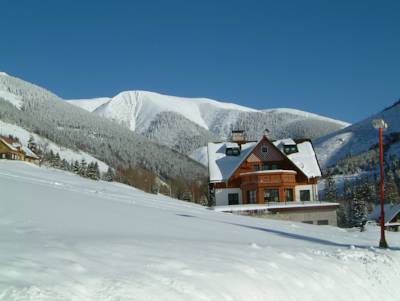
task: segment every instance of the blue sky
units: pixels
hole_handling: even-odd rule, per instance
[[[0,70],[45,87],[64,98],[85,98],[114,95],[123,90],[148,90],[177,96],[206,97],[257,108],[290,107],[304,110],[351,122],[357,121],[384,108],[400,98],[400,1],[325,1],[257,1],[251,0],[207,1],[174,0],[156,1],[62,1],[0,0]]]

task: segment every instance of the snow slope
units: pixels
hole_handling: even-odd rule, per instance
[[[399,233],[388,233],[388,244],[396,249],[384,251],[375,248],[379,235],[375,226],[362,233],[326,226],[319,226],[238,216],[210,211],[202,207],[161,196],[151,195],[121,184],[91,181],[60,171],[41,168],[22,162],[0,160],[0,188],[2,195],[0,202],[0,300],[52,300],[97,300],[216,300],[220,301],[251,300],[364,300],[398,300],[400,275]]]
[[[105,102],[94,99],[93,109],[95,105],[99,106],[93,110],[91,107],[90,111],[126,125],[133,131],[137,129],[142,130],[147,128],[150,123],[159,113],[167,111],[178,113],[195,123],[207,129],[209,128],[209,122],[202,116],[211,108],[214,110],[228,110],[255,111],[252,109],[233,104],[219,102],[209,99],[201,98],[190,100],[181,97],[169,96],[147,91],[126,91],[119,94]],[[87,109],[92,100],[69,100],[68,102],[83,108]]]
[[[387,122],[388,128],[384,133],[384,138],[393,133],[400,133],[400,102],[397,102],[392,106],[372,116],[350,126],[338,131],[317,139],[314,141],[314,145],[321,167],[326,167],[335,164],[338,160],[342,159],[349,154],[357,154],[367,150],[378,143],[378,132],[372,127],[372,119],[382,118]]]

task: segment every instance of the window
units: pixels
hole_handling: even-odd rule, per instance
[[[278,169],[278,165],[276,164],[272,164],[271,166],[271,170],[277,170]]]
[[[292,202],[293,200],[293,189],[284,189],[285,195],[285,202]]]
[[[311,200],[310,195],[310,190],[300,190],[300,201],[309,201]]]
[[[268,152],[268,146],[265,144],[263,144],[261,148],[261,152],[265,154]]]
[[[317,223],[317,225],[329,225],[329,221],[327,220],[318,220]]]
[[[302,223],[309,224],[313,224],[313,221],[306,220],[308,221],[302,221]]]
[[[270,166],[266,163],[263,163],[262,166],[262,170],[270,170]]]
[[[285,145],[284,148],[284,153],[287,155],[294,153],[297,153],[298,151],[297,145]]]
[[[231,205],[235,205],[239,204],[239,197],[238,193],[228,193],[228,204]]]
[[[226,151],[225,152],[227,156],[239,156],[240,154],[240,149],[236,147],[232,148],[226,148]]]
[[[257,164],[255,165],[253,165],[253,171],[259,171],[260,170],[260,166]]]
[[[235,156],[239,156],[240,155],[240,151],[239,148],[233,148],[232,151],[232,155]]]
[[[279,190],[277,189],[265,189],[264,192],[264,201],[265,203],[272,202],[279,202]]]
[[[255,204],[256,202],[256,190],[251,190],[249,191],[248,192],[248,203],[251,204]]]

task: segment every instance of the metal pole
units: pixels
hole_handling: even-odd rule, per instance
[[[381,236],[379,244],[380,249],[381,248],[388,248],[388,245],[385,239],[385,231],[384,226],[385,222],[384,215],[384,180],[383,159],[383,153],[382,132],[383,128],[379,128],[379,149],[380,169],[380,201],[381,211],[380,218]]]

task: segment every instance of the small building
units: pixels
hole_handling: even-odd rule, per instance
[[[209,181],[209,192],[211,201],[215,204],[216,208],[220,206],[227,206],[226,210],[217,209],[221,211],[230,211],[234,207],[241,209],[235,211],[244,214],[255,212],[270,217],[319,224],[336,224],[336,210],[339,205],[335,203],[325,203],[318,200],[317,182],[321,175],[320,168],[312,144],[310,140],[301,140],[285,139],[273,141],[265,135],[258,141],[244,141],[244,135],[235,131],[232,136],[232,142],[208,143]],[[255,205],[256,209],[252,209]]]
[[[39,163],[39,157],[28,148],[23,146],[19,143],[10,138],[0,136],[0,159],[18,160],[31,162],[36,164]]]
[[[385,204],[384,207],[384,211],[385,219],[384,223],[385,229],[393,231],[398,231],[400,226],[400,204]],[[381,208],[378,204],[374,209],[368,216],[368,220],[376,222],[378,224],[380,223],[381,209]]]

